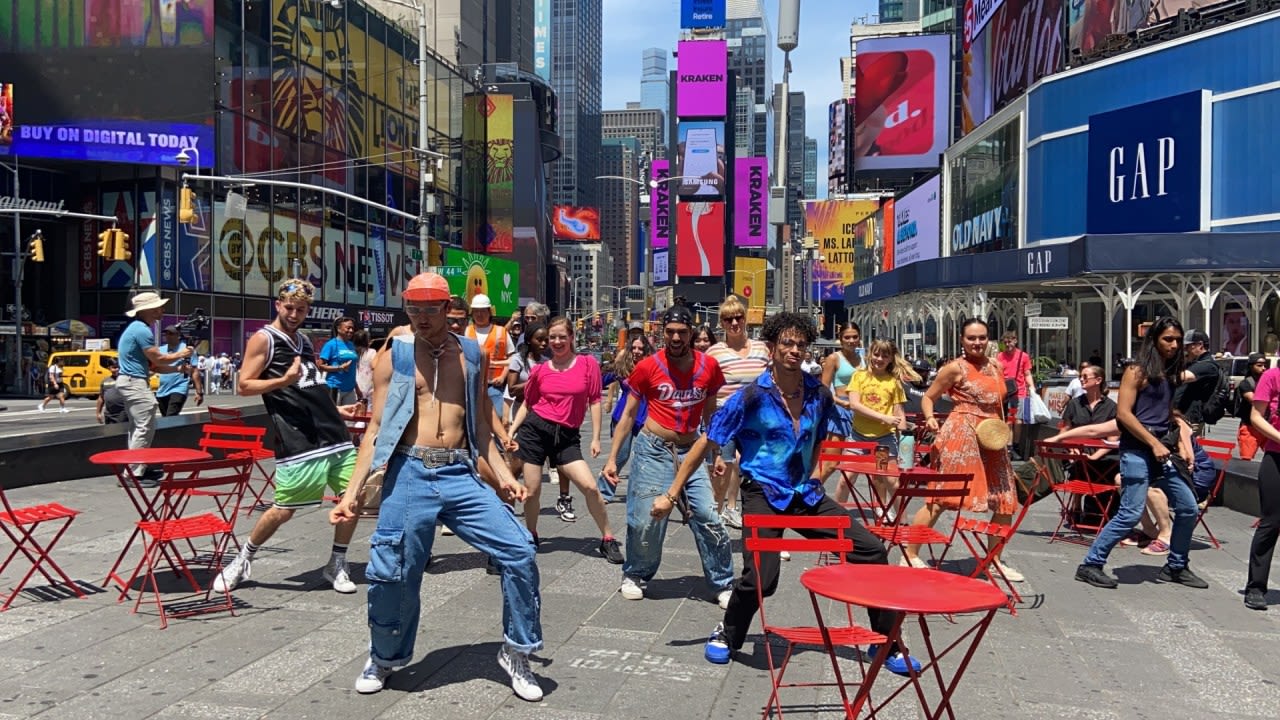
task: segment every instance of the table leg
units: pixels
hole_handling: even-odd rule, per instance
[[[930,713],[922,697],[922,705],[929,720],[937,720],[945,709],[948,717],[954,720],[955,716],[950,701],[962,677],[987,630],[999,608],[988,610],[977,624],[945,649],[941,654],[935,654],[929,636],[925,615],[920,615],[920,622],[925,639],[926,647],[930,657],[930,664],[938,681],[941,694],[939,702],[934,712]],[[938,662],[944,656],[966,639],[969,635],[973,637],[949,684],[944,682]]]
[[[867,671],[856,695],[851,711],[846,714],[851,720],[855,720],[860,714],[864,706],[871,702],[870,693],[878,674],[888,659],[892,648],[897,647],[902,651],[901,637],[902,627],[905,617],[904,613],[894,613],[892,625],[886,636],[886,641],[880,646]],[[885,704],[899,693],[901,688],[890,695],[884,702],[870,707],[870,717],[874,718],[876,714]]]

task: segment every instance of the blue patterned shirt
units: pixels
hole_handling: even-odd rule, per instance
[[[771,506],[779,510],[787,509],[797,494],[809,508],[821,501],[825,491],[820,481],[812,477],[816,450],[820,442],[830,433],[847,436],[851,429],[848,419],[842,416],[829,391],[816,377],[803,374],[803,400],[798,435],[770,372],[766,372],[729,398],[713,416],[708,434],[710,440],[721,447],[734,439],[741,455],[740,466],[743,477],[759,484]]]

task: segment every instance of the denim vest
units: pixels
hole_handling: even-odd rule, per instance
[[[376,469],[386,465],[413,417],[416,407],[415,376],[415,342],[398,341],[393,339],[391,351],[393,366],[393,373],[387,392],[372,461],[370,467]],[[465,359],[466,417],[466,430],[470,456],[474,466],[477,456],[477,445],[476,415],[478,411],[477,398],[485,397],[484,380],[480,372],[481,357],[478,344],[473,340],[455,335],[460,344]]]

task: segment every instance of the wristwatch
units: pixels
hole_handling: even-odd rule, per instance
[[[663,495],[672,505],[673,507],[678,504],[677,499],[668,492],[664,492]]]

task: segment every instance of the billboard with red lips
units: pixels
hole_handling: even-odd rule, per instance
[[[677,275],[682,278],[713,277],[722,277],[724,273],[725,213],[723,202],[681,202],[676,205],[677,245]]]

